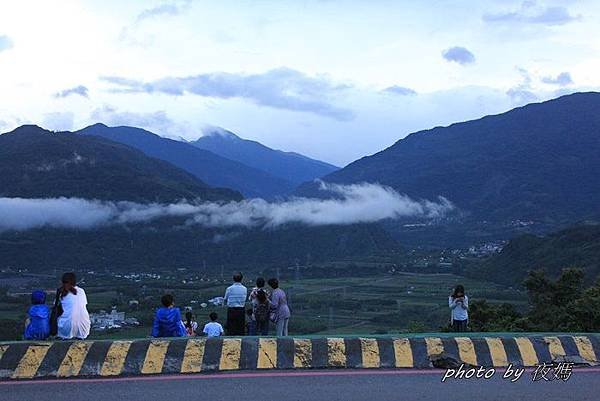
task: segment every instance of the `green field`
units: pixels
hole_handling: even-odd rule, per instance
[[[527,303],[526,293],[495,284],[450,274],[387,273],[375,276],[357,277],[314,278],[295,280],[282,278],[281,287],[287,292],[292,313],[290,332],[296,335],[325,334],[386,334],[431,331],[438,331],[448,324],[449,314],[447,299],[453,286],[460,283],[464,285],[471,300],[485,299],[489,302],[506,302],[515,304],[518,308],[524,308]],[[176,281],[143,286],[138,284],[104,283],[98,280],[85,286],[89,302],[88,308],[92,313],[102,309],[109,310],[114,304],[129,316],[137,317],[143,325],[138,327],[108,332],[92,332],[91,338],[134,338],[147,337],[150,333],[154,308],[159,306],[161,293],[173,292],[178,307],[191,306],[198,322],[202,325],[210,312],[217,311],[223,323],[226,316],[225,308],[219,307],[200,308],[199,304],[213,297],[222,296],[228,283],[217,279],[186,285]],[[5,322],[11,321],[21,326],[27,310],[27,299],[0,302],[0,319]],[[139,299],[140,307],[130,311],[128,304],[129,299]],[[249,280],[246,285],[253,286]]]

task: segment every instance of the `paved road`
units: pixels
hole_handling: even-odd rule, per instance
[[[77,380],[54,382],[0,383],[0,401],[45,401],[68,400],[105,401],[121,400],[134,401],[161,401],[178,400],[243,401],[255,399],[269,399],[297,401],[401,401],[408,400],[431,401],[508,400],[549,401],[566,399],[576,401],[597,400],[600,389],[600,369],[575,370],[568,382],[531,382],[531,372],[526,372],[517,383],[504,382],[498,374],[489,380],[456,381],[441,383],[441,371],[347,371],[246,373],[188,376],[159,376],[142,378]]]

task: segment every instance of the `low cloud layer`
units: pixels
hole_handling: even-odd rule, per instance
[[[184,202],[173,204],[143,204],[128,202],[111,202],[73,198],[32,199],[16,198],[0,198],[0,231],[13,230],[21,231],[43,227],[53,227],[73,229],[89,229],[97,227],[120,224],[149,222],[162,217],[182,217],[187,219],[187,224],[208,227],[231,227],[235,226],[256,227],[276,227],[290,223],[298,223],[312,226],[327,225],[342,225],[377,222],[381,220],[405,217],[439,218],[453,209],[453,205],[446,199],[441,197],[435,202],[425,200],[417,201],[398,193],[390,188],[375,184],[335,185],[322,183],[322,189],[336,195],[336,199],[319,199],[295,198],[284,202],[270,203],[260,199],[255,199],[226,203],[205,202],[196,204]]]
[[[101,77],[102,80],[115,86],[111,91],[117,93],[160,93],[175,96],[182,96],[188,94],[225,99],[238,98],[249,100],[259,105],[280,109],[312,113],[342,121],[354,119],[354,114],[351,110],[335,106],[328,99],[335,97],[349,87],[332,83],[326,76],[309,76],[291,68],[277,68],[263,73],[253,74],[217,72],[184,77],[166,77],[153,81],[147,82],[115,76]]]

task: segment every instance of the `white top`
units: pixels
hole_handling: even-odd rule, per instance
[[[195,321],[191,321],[191,326],[192,332],[194,332],[195,333],[198,327],[198,323]],[[186,334],[187,333],[188,327],[186,326],[187,322],[187,321],[182,320],[182,324],[186,330]]]
[[[63,311],[62,315],[57,319],[58,331],[57,336],[64,339],[78,338],[83,339],[87,338],[90,332],[90,318],[86,307],[87,303],[87,299],[85,291],[79,287],[75,287],[77,294],[75,295],[70,292],[65,296],[61,300]]]
[[[226,290],[224,298],[225,304],[229,307],[245,307],[245,302],[247,298],[247,288],[240,283],[236,282],[229,286]]]
[[[218,337],[225,333],[221,324],[217,322],[208,322],[204,327],[203,331],[207,336],[208,337]]]
[[[456,301],[451,295],[449,298],[449,306],[451,310],[451,317],[453,321],[455,320],[460,321],[464,320],[468,320],[468,296],[464,294],[464,302]]]

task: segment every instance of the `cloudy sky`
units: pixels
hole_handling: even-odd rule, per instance
[[[296,151],[340,165],[387,147],[410,132],[500,112],[529,102],[540,101],[576,91],[600,89],[600,1],[513,1],[505,0],[473,1],[315,1],[224,1],[45,1],[1,1],[0,6],[0,133],[24,123],[35,123],[54,130],[77,129],[95,122],[140,126],[165,136],[195,139],[209,126],[220,126],[279,149]]]

